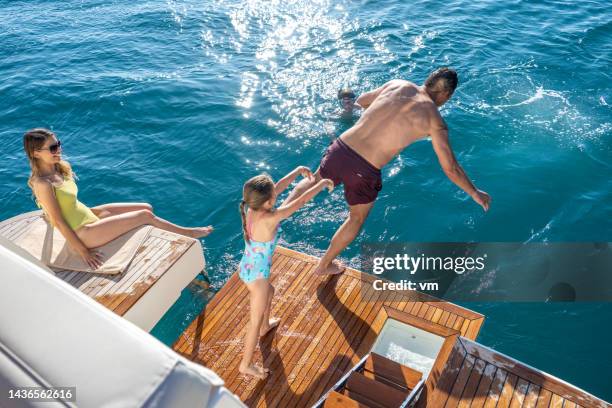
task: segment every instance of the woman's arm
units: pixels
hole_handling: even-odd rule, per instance
[[[324,188],[328,188],[329,192],[333,191],[334,186],[333,182],[328,179],[322,179],[320,181],[297,198],[289,203],[280,207],[274,212],[275,216],[278,222],[289,217],[309,201]]]
[[[277,195],[282,193],[297,177],[300,173],[303,177],[311,179],[313,175],[311,171],[308,167],[303,166],[299,166],[280,180],[275,184],[275,191]]]
[[[100,254],[95,251],[91,251],[84,245],[75,232],[66,222],[62,214],[53,190],[51,183],[42,180],[34,181],[34,193],[39,203],[45,211],[52,225],[60,231],[68,243],[85,261],[91,268],[96,269],[102,265]]]

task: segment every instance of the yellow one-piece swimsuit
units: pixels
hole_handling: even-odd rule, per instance
[[[85,225],[99,220],[99,218],[93,213],[91,209],[79,201],[77,197],[78,192],[78,188],[73,178],[66,178],[59,186],[53,185],[55,195],[63,217],[72,230],[76,230]]]

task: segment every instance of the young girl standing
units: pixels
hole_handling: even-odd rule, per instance
[[[254,376],[262,379],[266,377],[268,371],[253,364],[252,360],[259,336],[263,336],[280,323],[278,318],[270,318],[270,308],[274,292],[274,288],[269,281],[272,258],[278,239],[279,223],[290,216],[326,187],[331,192],[334,186],[332,181],[328,179],[323,179],[306,191],[299,197],[288,204],[283,203],[280,207],[274,208],[277,196],[289,186],[300,174],[304,177],[313,178],[312,171],[301,165],[276,183],[267,175],[259,175],[248,180],[243,186],[243,197],[240,206],[245,244],[245,250],[240,265],[239,275],[248,288],[250,295],[250,324],[245,337],[245,348],[243,358],[239,368],[240,373]]]

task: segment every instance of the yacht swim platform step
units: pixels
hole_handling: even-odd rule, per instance
[[[373,276],[351,269],[336,277],[322,277],[312,274],[318,258],[278,246],[273,259],[271,282],[276,288],[271,315],[282,318],[278,328],[261,339],[255,357],[271,370],[268,379],[261,381],[238,374],[238,366],[242,355],[244,335],[249,321],[248,290],[235,273],[175,342],[172,348],[184,356],[213,370],[224,379],[226,386],[250,407],[309,407],[318,402],[340,407],[363,407],[367,405],[332,389],[359,363],[364,361],[363,376],[389,385],[414,384],[417,379],[412,371],[385,370],[380,361],[368,363],[366,356],[374,354],[372,349],[388,318],[439,336],[443,341],[430,371],[411,392],[417,407],[450,408],[462,407],[589,408],[612,408],[610,404],[572,385],[475,342],[484,320],[482,315],[459,306],[417,293],[378,291],[372,289]],[[353,379],[348,386],[359,389],[360,379]]]
[[[197,240],[154,228],[153,228],[126,271],[116,275],[107,275],[83,272],[61,271],[53,271],[41,264],[46,269],[111,310],[147,331],[151,330],[163,315],[178,298],[181,291],[204,269],[205,265],[201,243]],[[33,211],[0,222],[0,239],[11,241],[28,232],[28,226],[42,215],[41,211]],[[0,244],[10,245],[11,244],[0,240]]]
[[[424,382],[422,378],[422,373],[411,368],[372,352],[365,357],[350,371],[313,407],[318,408],[358,407],[375,408],[388,408],[407,407],[416,402],[422,391]]]

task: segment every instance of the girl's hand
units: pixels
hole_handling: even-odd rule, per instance
[[[296,170],[298,171],[301,176],[310,180],[311,180],[315,177],[314,176],[312,172],[308,167],[304,166],[298,166]]]
[[[334,182],[330,179],[322,179],[320,183],[322,184],[322,188],[327,188],[330,194],[333,190],[334,188]]]
[[[88,248],[84,246],[78,252],[87,265],[93,270],[98,269],[103,264],[103,260],[102,253],[99,251]]]

